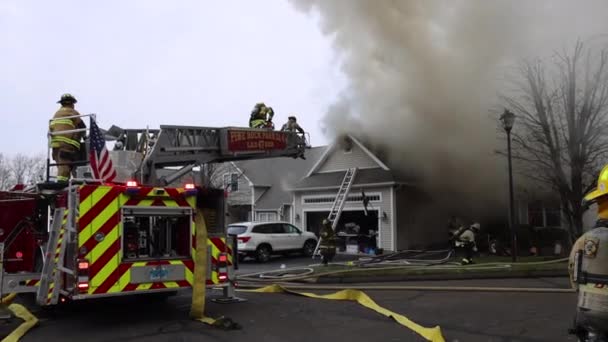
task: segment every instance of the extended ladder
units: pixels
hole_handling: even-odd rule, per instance
[[[341,184],[339,190],[331,208],[327,219],[332,223],[332,229],[335,231],[337,225],[347,199],[350,190],[356,176],[357,168],[349,168],[346,172]],[[317,245],[313,254],[313,259],[318,256],[320,256],[319,248],[321,243],[321,238],[318,239]]]
[[[61,273],[65,252],[66,240],[63,235],[65,231],[64,226],[67,220],[67,216],[64,208],[56,208],[54,212],[52,224],[45,252],[45,260],[42,271],[40,281],[40,285],[37,293],[36,300],[38,304],[43,306],[51,304],[57,304],[58,300],[59,290],[61,289],[60,282],[62,278]]]

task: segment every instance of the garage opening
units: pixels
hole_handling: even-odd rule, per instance
[[[367,216],[363,210],[345,211],[341,213],[336,230],[339,239],[338,250],[342,252],[357,253],[370,253],[377,249],[377,240],[379,223],[377,210],[367,210]],[[307,230],[313,232],[319,237],[319,230],[323,220],[328,217],[329,211],[321,212],[306,212],[306,226]]]

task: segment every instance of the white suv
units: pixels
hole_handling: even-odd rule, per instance
[[[228,234],[237,236],[239,259],[248,256],[253,256],[260,262],[265,262],[269,260],[272,254],[278,254],[296,251],[302,252],[307,256],[312,256],[317,243],[317,239],[314,233],[303,231],[291,224],[286,222],[276,222],[249,222],[233,223],[228,226]]]

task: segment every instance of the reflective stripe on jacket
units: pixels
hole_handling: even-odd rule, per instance
[[[49,125],[49,132],[53,133],[72,130],[85,126],[80,117],[66,118],[68,117],[81,115],[75,109],[67,107],[61,107],[54,115]],[[58,148],[70,146],[79,149],[80,147],[80,139],[84,136],[84,132],[72,132],[68,133],[51,134],[51,148]]]

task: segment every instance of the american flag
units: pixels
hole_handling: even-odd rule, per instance
[[[108,151],[106,147],[105,140],[102,133],[96,123],[95,120],[91,119],[90,138],[90,163],[95,179],[100,179],[106,182],[112,182],[117,175]]]

